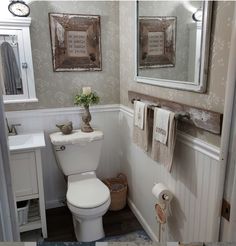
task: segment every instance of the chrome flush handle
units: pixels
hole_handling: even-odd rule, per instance
[[[63,145],[61,146],[56,146],[55,150],[58,151],[63,151],[67,148]]]
[[[25,62],[22,63],[22,68],[25,69],[29,68],[28,67],[28,64]]]

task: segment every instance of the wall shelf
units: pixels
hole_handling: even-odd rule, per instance
[[[179,118],[181,119],[179,120],[187,123],[193,125],[198,128],[212,133],[215,134],[220,135],[221,133],[223,114],[209,110],[199,108],[175,102],[144,94],[133,91],[128,91],[128,96],[130,101],[133,103],[134,100],[144,101],[153,104],[157,105],[162,108],[170,110],[176,113],[186,113],[189,115],[189,119],[183,118]]]
[[[33,221],[21,226],[20,227],[20,233],[33,230],[42,228],[42,224],[40,220],[36,220],[38,221]]]
[[[41,228],[42,226],[40,214],[39,209],[39,203],[38,199],[36,200],[30,200],[29,212],[28,217],[28,223],[25,224],[20,226],[19,230],[21,231],[19,232],[24,232]]]

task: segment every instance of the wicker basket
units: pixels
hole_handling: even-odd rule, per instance
[[[127,193],[128,187],[127,183],[127,179],[125,175],[121,173],[119,173],[116,178],[112,178],[103,180],[103,182],[107,185],[110,190],[111,196],[111,203],[109,209],[109,210],[113,211],[117,211],[123,209],[126,205]]]

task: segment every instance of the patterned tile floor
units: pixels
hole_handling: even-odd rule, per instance
[[[227,242],[223,242],[199,243],[188,243],[168,242],[162,242],[156,243],[145,241],[147,242],[106,242],[88,243],[68,242],[62,243],[64,242],[54,243],[38,244],[38,246],[236,246],[236,241],[235,243],[231,242],[232,243]]]
[[[147,243],[151,243],[151,240],[144,230],[139,230],[137,231],[123,235],[118,236],[114,236],[106,237],[98,241],[99,242],[135,242],[140,244]],[[73,242],[38,242],[37,245],[40,246],[83,246],[95,246],[96,244],[96,242],[85,243]]]

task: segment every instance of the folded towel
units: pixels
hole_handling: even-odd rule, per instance
[[[167,167],[168,171],[170,172],[171,170],[173,161],[174,153],[176,139],[177,127],[177,122],[175,119],[175,114],[172,112],[170,112],[169,119],[168,138],[166,144],[163,144],[156,140],[154,136],[155,136],[155,128],[153,128],[153,134],[152,147],[151,156],[153,160],[157,161]],[[156,121],[157,117],[156,116],[158,111],[154,109],[154,126],[156,125]]]
[[[159,143],[165,144],[167,143],[168,135],[169,123],[170,113],[172,113],[168,110],[166,110],[159,108],[155,108],[155,119],[154,124],[155,122],[153,135],[155,140],[161,142]]]
[[[148,111],[147,104],[144,103],[144,111],[143,120],[144,118],[143,125],[143,129],[140,128],[141,125],[135,125],[135,113],[134,116],[133,135],[133,141],[134,143],[145,151],[147,152],[148,150],[148,144],[149,126],[148,124],[149,120],[149,116]]]
[[[134,125],[142,130],[144,129],[144,120],[145,108],[146,104],[142,102],[138,101],[135,101],[134,104]]]

